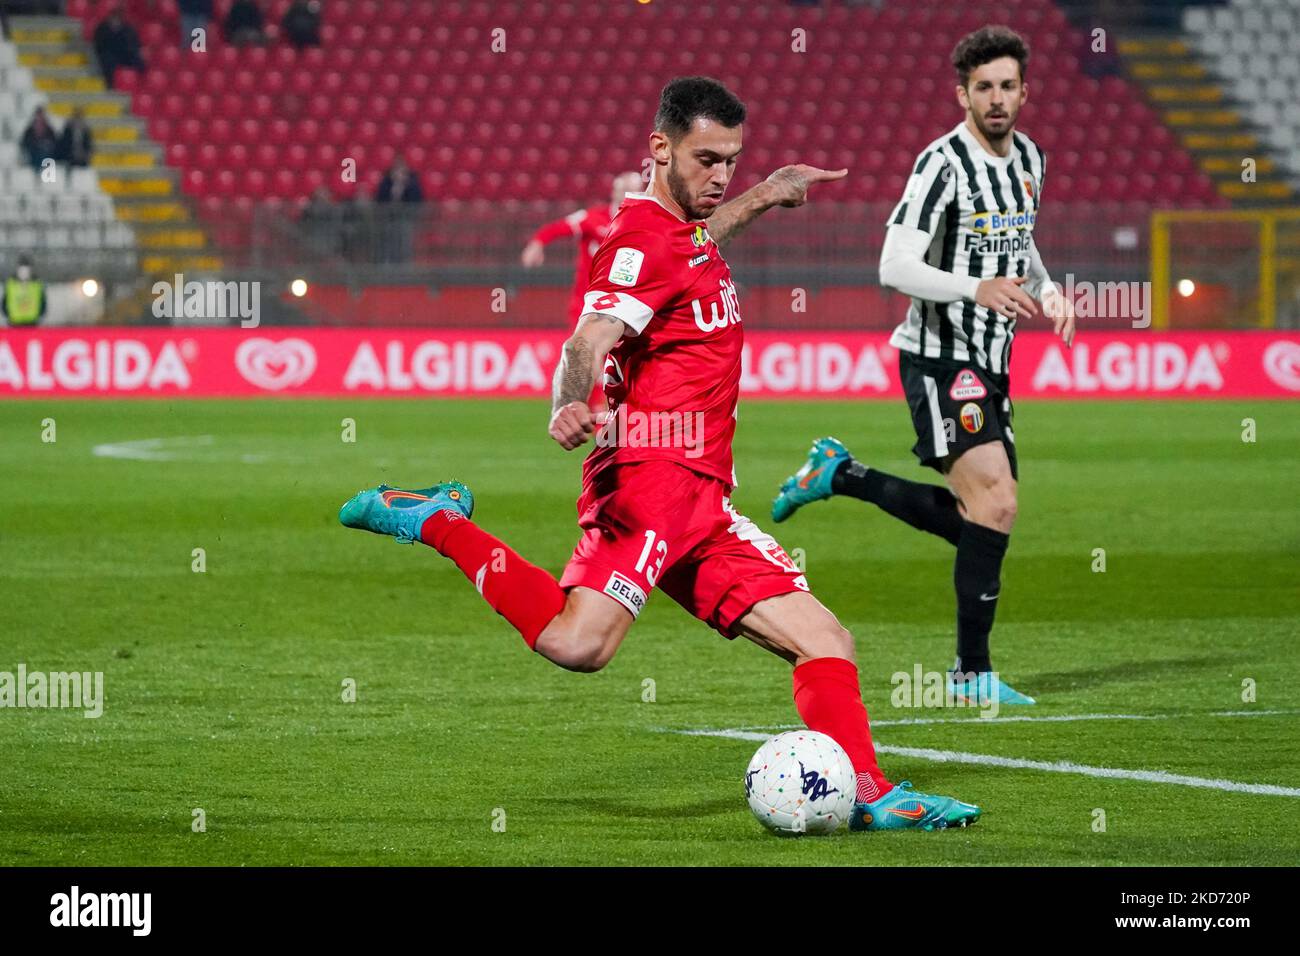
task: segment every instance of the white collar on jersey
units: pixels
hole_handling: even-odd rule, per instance
[[[648,200],[658,205],[677,219],[682,222],[694,222],[694,220],[683,219],[678,213],[668,207],[654,195],[648,192],[636,193],[629,192],[625,194],[625,199],[631,199]]]
[[[981,157],[994,165],[1006,167],[1010,165],[1014,158],[1014,131],[1010,134],[1012,138],[1011,144],[1012,148],[1008,155],[1004,157],[989,152],[970,131],[963,120],[955,129],[956,134],[972,149]]]

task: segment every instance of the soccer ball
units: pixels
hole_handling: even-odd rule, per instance
[[[765,827],[780,835],[829,834],[847,822],[855,804],[856,776],[852,764],[844,750],[829,735],[804,729],[783,733],[768,740],[756,752],[745,775],[745,792],[753,814]]]

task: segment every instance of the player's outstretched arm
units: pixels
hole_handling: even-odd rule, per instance
[[[831,171],[803,164],[780,167],[766,179],[738,197],[720,206],[709,221],[708,232],[720,248],[740,233],[760,214],[777,205],[791,207],[806,203],[808,187],[814,183],[838,180],[848,176],[847,168]]]
[[[573,335],[565,342],[553,381],[553,407],[548,432],[565,450],[571,450],[586,442],[595,431],[596,423],[587,402],[597,377],[602,373],[606,356],[626,331],[625,323],[612,316],[589,312],[582,317]]]

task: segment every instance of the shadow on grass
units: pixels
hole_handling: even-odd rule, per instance
[[[1043,673],[1028,676],[1024,683],[1031,693],[1075,690],[1120,682],[1139,682],[1162,676],[1195,672],[1224,664],[1228,659],[1224,657],[1201,656],[1140,662],[1126,661],[1104,666]]]

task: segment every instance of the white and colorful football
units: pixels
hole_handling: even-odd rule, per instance
[[[856,780],[853,766],[844,750],[829,735],[804,729],[780,734],[768,740],[756,752],[745,774],[745,791],[751,810],[763,825],[779,835],[830,834],[847,822],[855,804]]]

